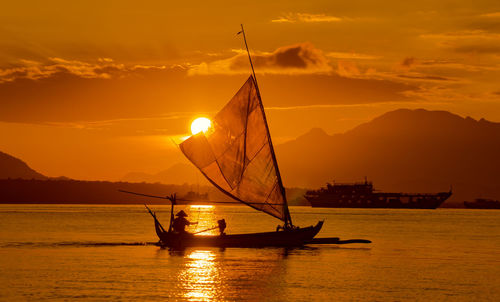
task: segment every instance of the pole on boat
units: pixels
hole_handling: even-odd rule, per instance
[[[169,200],[170,200],[171,204],[170,219],[168,232],[170,233],[172,229],[173,225],[174,215],[174,207],[176,203],[176,193],[172,194],[171,195],[171,196],[166,198]]]
[[[190,234],[197,234],[212,230],[219,228],[219,226],[214,226],[216,227],[212,227],[207,229],[201,230]]]
[[[243,24],[241,24],[241,31],[237,33],[242,33],[250,64],[252,70],[253,78],[259,100],[260,105],[264,121],[265,126],[268,134],[268,142],[270,146],[271,154],[274,164],[278,180],[278,184],[280,187],[281,192],[284,199],[284,203],[285,207],[284,206],[285,222],[285,228],[293,228],[291,216],[288,207],[286,196],[286,192],[282,182],[281,176],[277,162],[275,153],[272,141],[270,135],[270,133],[261,97],[260,92],[255,73],[253,64],[249,50],[244,29]]]
[[[254,69],[253,64],[249,50],[248,46],[244,29],[243,24],[241,24],[241,32],[239,32],[243,34],[244,41],[246,48],[249,60],[253,75],[253,78],[255,82],[257,90],[259,91],[257,83],[257,81]],[[260,93],[258,92],[258,93],[260,97]]]
[[[164,196],[166,197],[160,196],[152,195],[134,192],[123,190],[117,190],[124,193],[126,193],[141,196],[156,198],[169,200],[171,203],[171,212],[169,225],[168,232],[172,232],[171,231],[173,225],[174,215],[174,207],[176,203],[177,198],[176,197],[176,193],[172,194],[169,196]],[[151,211],[151,209],[145,205],[145,206],[148,211],[153,217],[155,221],[160,227],[163,232],[165,232],[164,228],[161,225],[156,217],[155,213]]]
[[[158,220],[155,213],[153,212],[152,211],[145,203],[144,205],[148,211],[154,219],[155,223],[155,226],[159,227],[162,232],[165,232],[165,230],[161,224]]]

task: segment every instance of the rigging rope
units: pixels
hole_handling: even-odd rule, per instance
[[[202,209],[198,207],[198,215],[196,221],[196,227],[194,231],[195,232],[197,231],[199,224],[199,219],[201,210]]]

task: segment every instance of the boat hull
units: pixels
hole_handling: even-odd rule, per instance
[[[259,233],[239,234],[216,235],[209,236],[193,235],[188,233],[184,234],[176,234],[172,232],[164,232],[158,233],[160,240],[160,246],[167,247],[178,249],[189,247],[222,247],[220,248],[233,247],[249,248],[256,247],[288,247],[301,246],[312,240],[318,234],[323,224],[322,220],[314,226],[289,230]]]

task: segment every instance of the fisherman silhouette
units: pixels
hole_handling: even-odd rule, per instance
[[[199,222],[192,222],[188,221],[185,217],[189,216],[182,210],[181,210],[174,216],[178,216],[174,219],[173,224],[173,228],[175,232],[180,233],[187,233],[185,229],[185,227],[193,224],[197,224]]]
[[[220,231],[220,235],[225,235],[226,224],[225,219],[222,219],[217,221],[219,230]]]

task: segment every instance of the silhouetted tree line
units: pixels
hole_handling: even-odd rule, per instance
[[[173,193],[184,194],[190,190],[191,186],[187,184],[183,185],[168,185],[157,183],[139,183],[95,181],[61,180],[13,179],[0,179],[0,203],[66,203],[75,204],[79,203],[86,204],[135,204],[139,203],[158,204],[165,204],[170,203],[166,200],[137,196],[117,191],[124,190],[153,195],[166,196]]]
[[[176,185],[156,183],[137,183],[121,182],[99,181],[85,181],[66,179],[50,179],[46,180],[34,179],[0,179],[0,203],[32,203],[57,204],[169,204],[169,201],[155,198],[138,196],[121,192],[118,190],[123,190],[151,195],[166,196],[175,193],[180,197],[193,189],[193,185],[188,184],[180,185]],[[287,193],[290,205],[309,205],[302,196],[307,189],[293,188],[288,188]],[[202,186],[199,191],[209,193],[209,199],[213,201],[223,201],[228,202],[235,201],[212,187]]]

